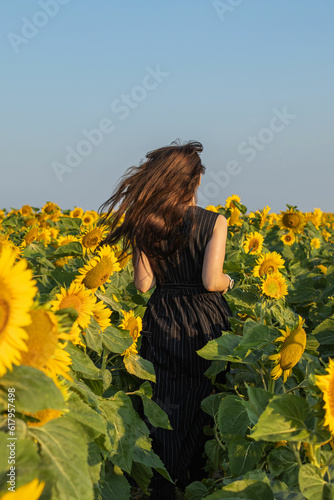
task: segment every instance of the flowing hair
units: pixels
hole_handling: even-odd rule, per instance
[[[191,234],[194,227],[194,210],[187,210],[194,196],[197,204],[197,196],[196,192],[200,179],[200,175],[205,173],[205,169],[198,154],[204,150],[202,144],[196,141],[190,141],[182,145],[180,141],[176,139],[171,145],[150,151],[145,156],[146,160],[142,160],[138,166],[129,167],[121,178],[112,196],[99,207],[100,224],[105,224],[109,226],[109,233],[99,245],[107,244],[111,246],[122,240],[122,254],[119,259],[128,251],[130,247],[144,253],[147,257],[158,284],[163,281],[163,261],[188,243]],[[131,258],[135,266],[134,253]],[[119,207],[115,210],[117,203]]]

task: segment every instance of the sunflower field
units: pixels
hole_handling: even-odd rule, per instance
[[[152,449],[149,426],[171,429],[168,404],[159,406],[152,399],[155,376],[153,365],[140,356],[142,318],[152,290],[141,294],[134,286],[131,254],[123,255],[122,245],[98,247],[107,232],[94,211],[64,210],[49,201],[41,209],[25,205],[20,209],[0,212],[0,500],[121,500],[149,498],[153,469],[170,480],[169,472]],[[235,287],[225,296],[233,312],[230,331],[207,343],[197,354],[212,362],[206,374],[215,386],[215,392],[202,401],[202,409],[210,416],[212,425],[205,427],[206,479],[191,483],[183,494],[186,500],[242,499],[257,500],[334,500],[334,216],[317,209],[305,214],[289,204],[280,214],[271,213],[270,207],[249,214],[237,195],[232,195],[225,204],[206,208],[226,216],[229,228],[224,269],[235,281]],[[224,384],[216,383],[216,376],[229,367]]]

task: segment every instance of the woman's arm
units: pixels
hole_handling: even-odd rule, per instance
[[[146,255],[142,251],[139,259],[139,253],[138,249],[134,249],[134,282],[136,287],[140,292],[144,293],[152,288],[156,285],[156,279],[153,273],[148,259]]]
[[[227,221],[225,217],[220,214],[217,218],[212,235],[206,247],[205,252],[202,271],[202,279],[204,287],[209,291],[221,291],[225,292],[228,290],[230,279],[226,275],[222,273],[225,256],[225,250],[227,234]]]

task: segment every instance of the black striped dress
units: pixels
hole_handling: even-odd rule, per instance
[[[156,384],[153,384],[153,398],[168,414],[173,431],[151,427],[154,451],[159,455],[173,479],[178,479],[180,485],[184,486],[190,479],[195,480],[191,471],[197,469],[194,461],[202,456],[205,438],[202,427],[207,423],[208,416],[200,409],[201,400],[210,394],[214,388],[204,373],[211,363],[195,353],[209,341],[220,336],[223,330],[229,330],[228,317],[232,315],[226,299],[221,292],[207,292],[202,283],[202,267],[206,245],[211,237],[218,214],[196,206],[188,208],[195,210],[195,229],[188,245],[166,261],[163,285],[157,285],[147,304],[143,320],[141,355],[153,363],[156,373]],[[155,490],[156,498],[174,498],[166,483],[162,487],[164,491]]]

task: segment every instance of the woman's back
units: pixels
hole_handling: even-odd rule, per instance
[[[202,285],[202,269],[206,245],[211,237],[217,218],[219,214],[214,212],[209,211],[197,206],[189,206],[187,211],[185,217],[189,217],[190,210],[194,210],[194,229],[186,246],[182,248],[170,257],[166,259],[163,264],[160,264],[164,277],[164,284],[193,284]],[[158,282],[158,287],[161,285]]]

